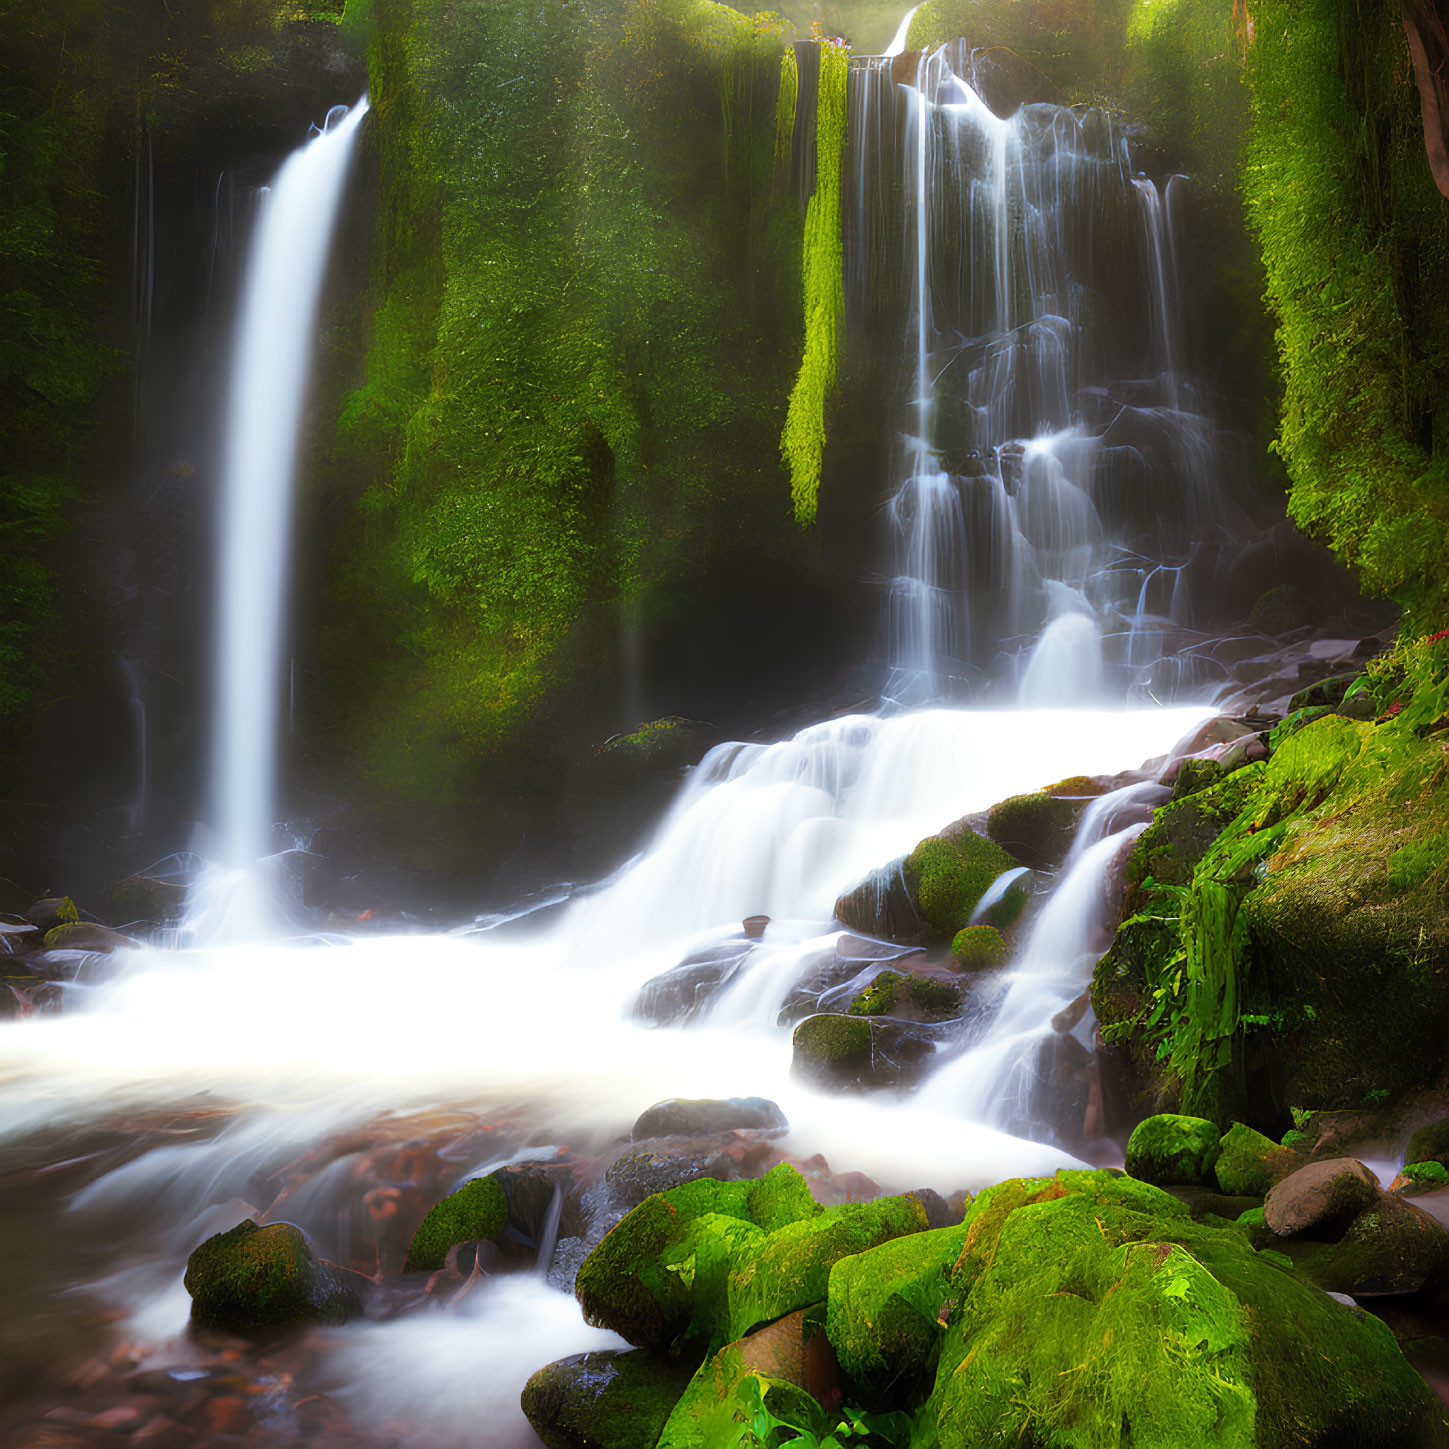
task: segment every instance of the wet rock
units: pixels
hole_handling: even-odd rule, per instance
[[[41,930],[47,932],[63,924],[77,922],[80,914],[70,897],[47,897],[36,901],[23,913],[24,919]]]
[[[1305,1164],[1301,1155],[1240,1123],[1236,1123],[1222,1136],[1214,1170],[1217,1183],[1223,1194],[1265,1197],[1274,1185]]]
[[[879,1088],[908,1085],[919,1078],[935,1058],[939,1044],[945,1040],[940,1027],[888,1018],[873,1018],[840,1014],[821,1014],[802,1021],[794,1031],[792,1071],[805,1081],[836,1088]]]
[[[503,1232],[508,1220],[508,1202],[502,1187],[493,1177],[473,1179],[431,1209],[413,1234],[403,1272],[434,1271],[442,1267],[448,1251],[453,1245],[476,1239],[495,1239]]]
[[[619,1208],[632,1208],[652,1195],[703,1178],[725,1181],[737,1180],[759,1169],[760,1162],[769,1156],[769,1141],[764,1135],[743,1131],[730,1133],[723,1143],[718,1136],[680,1139],[636,1147],[621,1154],[608,1168],[603,1179]]]
[[[547,1237],[574,1236],[583,1231],[583,1218],[574,1167],[566,1160],[543,1159],[512,1163],[491,1173],[488,1178],[502,1189],[506,1205],[506,1221],[503,1230],[496,1235],[506,1255],[533,1258]]]
[[[661,1025],[682,1025],[696,1018],[705,1011],[717,995],[735,979],[752,950],[750,941],[732,940],[713,945],[693,954],[677,966],[652,978],[641,987],[633,1007],[635,1019]]]
[[[260,1226],[250,1218],[236,1226],[205,1241],[189,1257],[183,1283],[192,1298],[192,1318],[199,1326],[223,1329],[254,1329],[309,1322],[340,1324],[362,1313],[366,1278],[315,1256],[301,1230],[286,1222]]]
[[[1288,1176],[1273,1187],[1266,1197],[1264,1208],[1267,1224],[1279,1237],[1304,1233],[1333,1234],[1344,1229],[1362,1211],[1377,1202],[1382,1192],[1376,1175],[1360,1161],[1350,1158],[1338,1158],[1311,1163]]]
[[[1219,1149],[1219,1134],[1215,1124],[1204,1119],[1176,1114],[1160,1114],[1143,1120],[1133,1132],[1126,1151],[1126,1171],[1132,1178],[1162,1186],[1208,1184],[1214,1182],[1213,1171]]]
[[[1390,1190],[1409,1196],[1437,1190],[1449,1185],[1449,1171],[1438,1161],[1406,1164],[1390,1185]]]
[[[1405,1164],[1435,1162],[1449,1168],[1449,1117],[1419,1128],[1411,1137],[1406,1150],[1404,1160]]]
[[[44,938],[47,948],[54,950],[76,950],[95,953],[108,954],[123,948],[136,947],[139,943],[132,938],[108,927],[90,922],[75,921],[61,924],[47,931]]]
[[[1005,965],[1009,955],[1004,938],[994,926],[967,926],[957,933],[952,942],[952,957],[957,966],[964,971],[990,971]]]
[[[662,775],[672,775],[696,763],[717,738],[718,732],[713,725],[677,716],[666,716],[639,725],[630,733],[613,736],[593,750],[590,762],[590,775],[599,783],[624,784]]]
[[[1037,870],[1053,870],[1059,866],[1070,848],[1082,807],[1080,802],[1040,792],[1012,797],[992,807],[987,816],[987,835],[1021,864]]]
[[[916,941],[922,932],[921,918],[903,873],[904,857],[870,874],[837,899],[834,908],[835,917],[849,928],[893,941],[909,943]]]
[[[105,916],[110,925],[124,927],[143,923],[160,927],[175,924],[185,915],[187,889],[184,885],[147,876],[129,876],[107,886],[104,894]]]
[[[651,1138],[674,1136],[696,1136],[738,1128],[748,1128],[766,1131],[782,1131],[788,1129],[788,1121],[776,1103],[761,1097],[736,1097],[725,1099],[670,1099],[654,1104],[638,1117],[631,1131],[631,1140],[636,1142]]]
[[[867,986],[853,997],[848,1007],[848,1014],[873,1017],[888,1016],[896,1019],[919,1022],[948,1020],[958,1015],[962,1001],[961,985],[931,975],[884,970],[876,974]]]
[[[741,924],[745,936],[748,940],[755,941],[762,939],[770,923],[771,918],[767,915],[754,915],[744,918]]]
[[[1315,622],[1312,600],[1301,590],[1290,584],[1281,584],[1267,590],[1257,598],[1247,619],[1248,627],[1268,635],[1282,635]]]
[[[1355,671],[1332,675],[1301,690],[1291,697],[1288,707],[1288,713],[1315,707],[1334,709],[1343,704],[1352,687],[1367,678],[1361,671]]]
[[[522,1409],[547,1449],[653,1449],[670,1414],[693,1375],[693,1363],[633,1350],[602,1350],[566,1358],[534,1373],[525,1386],[521,1398]]]
[[[48,1014],[60,1010],[62,1003],[62,987],[56,982],[23,966],[6,963],[0,964],[0,1020],[16,1019],[36,1014]]]
[[[1301,1260],[1301,1266],[1325,1289],[1347,1293],[1357,1298],[1416,1293],[1430,1285],[1443,1283],[1449,1275],[1449,1235],[1434,1216],[1392,1194],[1385,1194],[1354,1218],[1338,1241],[1319,1247],[1312,1256]]]
[[[1050,1023],[1053,1031],[1061,1033],[1072,1032],[1084,1018],[1090,1007],[1090,991],[1084,991],[1067,1006],[1053,1016]]]

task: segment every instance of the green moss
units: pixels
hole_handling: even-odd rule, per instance
[[[983,925],[964,928],[955,935],[952,944],[953,959],[961,969],[971,971],[993,969],[1005,964],[1008,957],[1007,947],[999,931],[994,926]]]
[[[1425,1161],[1406,1164],[1401,1169],[1401,1175],[1408,1179],[1413,1191],[1429,1191],[1449,1185],[1449,1168],[1439,1161]]]
[[[930,1383],[943,1333],[943,1321],[954,1303],[950,1272],[964,1246],[967,1228],[962,1224],[897,1239],[867,1252],[841,1259],[830,1272],[827,1332],[842,1369],[867,1403],[912,1402]]]
[[[949,983],[915,973],[881,971],[870,984],[853,998],[848,1009],[848,1014],[864,1016],[891,1015],[913,1006],[925,1019],[938,1019],[952,1016],[960,1006],[961,991]]]
[[[1126,1151],[1126,1171],[1134,1178],[1160,1185],[1191,1185],[1211,1182],[1219,1148],[1219,1131],[1211,1121],[1176,1114],[1160,1114],[1143,1120],[1133,1131]]]
[[[825,1210],[810,1218],[780,1227],[762,1240],[750,1257],[740,1259],[729,1278],[727,1319],[718,1343],[743,1336],[752,1329],[793,1311],[825,1300],[832,1267],[841,1260],[897,1238],[923,1231],[929,1226],[925,1210],[915,1196],[907,1195],[860,1203],[847,1203]]]
[[[987,835],[1022,864],[1037,869],[1049,870],[1059,865],[1070,847],[1080,810],[1078,803],[1039,792],[1012,797],[992,807],[987,817]]]
[[[1247,621],[1250,628],[1269,634],[1279,635],[1315,622],[1311,600],[1298,588],[1290,584],[1280,584],[1266,591],[1255,601]]]
[[[835,384],[839,332],[844,316],[843,261],[841,230],[841,166],[846,130],[846,103],[849,54],[846,48],[826,41],[819,46],[819,81],[816,123],[816,185],[806,213],[803,260],[804,298],[804,353],[790,400],[780,447],[791,479],[791,493],[796,519],[804,527],[815,520],[826,431],[826,409]]]
[[[918,844],[905,861],[902,872],[908,889],[916,900],[925,928],[933,940],[948,940],[965,927],[971,913],[994,880],[1003,872],[1016,868],[1016,862],[998,844],[969,830],[959,830],[928,838]],[[989,924],[997,925],[1010,923],[989,917]],[[1024,903],[1024,893],[1015,906],[1016,914]],[[1006,910],[1005,899],[999,904]]]
[[[449,1249],[457,1244],[476,1239],[495,1239],[507,1224],[507,1202],[501,1186],[493,1177],[472,1180],[431,1209],[413,1235],[403,1271],[434,1271],[442,1267]]]
[[[721,1449],[726,1446],[784,1442],[798,1437],[803,1444],[822,1443],[830,1428],[829,1420],[809,1392],[784,1380],[748,1371],[740,1345],[733,1343],[721,1349],[698,1370],[670,1416],[658,1440],[658,1449]],[[766,1427],[771,1424],[784,1427],[784,1436]]]
[[[202,1326],[227,1329],[251,1329],[318,1320],[322,1316],[309,1299],[313,1255],[300,1229],[284,1222],[261,1227],[249,1218],[232,1229],[209,1238],[190,1254],[183,1282],[193,1301],[192,1318]]]
[[[1276,1182],[1302,1164],[1295,1153],[1239,1122],[1234,1124],[1221,1138],[1214,1170],[1219,1189],[1225,1194],[1263,1197]]]
[[[792,1037],[792,1044],[795,1060],[812,1068],[824,1068],[833,1073],[844,1072],[869,1063],[871,1052],[871,1028],[867,1021],[845,1015],[823,1014],[808,1018],[797,1026]]]
[[[1243,185],[1262,246],[1285,390],[1278,447],[1292,481],[1289,509],[1298,522],[1356,565],[1367,588],[1394,596],[1423,628],[1439,627],[1449,608],[1446,532],[1449,522],[1449,469],[1441,443],[1449,411],[1449,225],[1427,164],[1417,94],[1409,74],[1398,7],[1386,0],[1345,7],[1328,0],[1270,0],[1253,11],[1255,37],[1246,57],[1254,111]]]
[[[1406,1162],[1421,1163],[1433,1161],[1449,1167],[1449,1117],[1426,1125],[1415,1131],[1409,1141],[1405,1156]]]

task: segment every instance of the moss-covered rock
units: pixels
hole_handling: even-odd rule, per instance
[[[1408,1194],[1435,1190],[1449,1185],[1449,1169],[1437,1161],[1405,1164],[1392,1185],[1395,1190]]]
[[[570,1357],[541,1369],[530,1378],[521,1393],[523,1411],[547,1449],[654,1449],[664,1425],[693,1376],[692,1363],[635,1350],[602,1350]]]
[[[927,1388],[942,1336],[942,1314],[952,1306],[951,1270],[965,1243],[967,1228],[965,1223],[900,1238],[868,1253],[841,1259],[830,1272],[827,1331],[841,1367],[867,1404],[884,1404],[892,1400],[911,1401]]]
[[[493,1177],[472,1180],[431,1209],[413,1235],[403,1271],[433,1271],[442,1267],[449,1249],[458,1244],[476,1239],[496,1239],[508,1222],[508,1203],[503,1188]]]
[[[979,1197],[967,1217],[965,1245],[949,1273],[955,1301],[947,1310],[933,1391],[915,1419],[918,1442],[1112,1445],[1125,1442],[1166,1447],[1195,1444],[1286,1449],[1291,1445],[1438,1445],[1444,1443],[1443,1409],[1402,1357],[1390,1331],[1376,1319],[1346,1309],[1255,1251],[1236,1228],[1197,1224],[1166,1192],[1109,1174],[1061,1172],[1054,1181],[1006,1184]]]
[[[581,1266],[575,1287],[586,1318],[598,1326],[610,1327],[638,1347],[663,1350],[681,1339],[728,1341],[720,1331],[727,1317],[727,1282],[737,1263],[747,1261],[771,1232],[821,1213],[800,1173],[783,1164],[759,1180],[727,1183],[703,1177],[648,1198],[612,1228]]]
[[[75,950],[108,955],[120,948],[135,947],[138,943],[129,936],[105,926],[90,922],[76,921],[60,924],[45,933],[45,945],[51,950]]]
[[[189,1256],[183,1282],[192,1299],[192,1320],[204,1327],[237,1330],[268,1328],[308,1322],[338,1324],[361,1312],[364,1279],[316,1257],[301,1230],[287,1222],[261,1226],[248,1218],[231,1229],[206,1240]]]
[[[1126,1151],[1126,1171],[1138,1180],[1164,1186],[1178,1184],[1191,1185],[1215,1182],[1213,1171],[1218,1155],[1220,1138],[1216,1124],[1204,1119],[1174,1114],[1160,1114],[1143,1120],[1133,1131]]]
[[[969,926],[956,933],[952,943],[953,962],[962,970],[971,971],[992,970],[1005,964],[1008,958],[1008,949],[1000,931],[990,925]]]
[[[993,806],[987,816],[987,833],[991,839],[1009,853],[1020,863],[1034,869],[1051,870],[1059,866],[1070,848],[1082,807],[1081,802],[1038,792],[1012,797]]]
[[[1296,1266],[1326,1291],[1347,1293],[1355,1298],[1412,1294],[1449,1284],[1449,1235],[1437,1219],[1394,1193],[1384,1194],[1353,1219],[1337,1240],[1329,1243],[1302,1241],[1290,1246]]]
[[[1264,1197],[1273,1186],[1304,1163],[1301,1156],[1241,1123],[1236,1123],[1221,1137],[1214,1172],[1219,1188],[1224,1194]]]
[[[918,973],[886,970],[879,973],[866,988],[852,997],[847,1014],[865,1016],[895,1016],[913,1020],[937,1021],[952,1018],[959,1009],[962,997],[961,987],[939,978]]]
[[[831,1426],[817,1401],[805,1389],[788,1381],[752,1370],[747,1364],[743,1344],[728,1344],[706,1361],[694,1375],[670,1416],[658,1440],[658,1449],[716,1449],[741,1443],[743,1433],[767,1418],[819,1443]]]
[[[999,875],[1016,867],[1014,859],[992,841],[960,822],[944,831],[919,843],[903,863],[902,874],[923,921],[923,936],[930,941],[949,940],[966,925],[974,908]],[[1009,924],[1024,903],[1024,895],[1020,902],[999,902],[1001,920],[989,919],[988,924]]]
[[[937,1055],[938,1043],[951,1033],[949,1025],[891,1017],[827,1013],[808,1017],[795,1028],[792,1040],[792,1072],[805,1081],[839,1089],[873,1089],[905,1085],[917,1079]]]
[[[1449,1167],[1449,1117],[1417,1129],[1409,1140],[1404,1159],[1406,1163],[1434,1162]]]
[[[1254,603],[1247,621],[1250,628],[1272,635],[1281,635],[1314,622],[1312,601],[1302,590],[1291,584],[1281,584],[1265,591]]]

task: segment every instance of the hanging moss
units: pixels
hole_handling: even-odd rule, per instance
[[[849,56],[847,48],[827,42],[821,45],[816,140],[816,188],[807,210],[803,258],[805,339],[801,367],[791,394],[781,447],[790,475],[795,518],[804,527],[816,517],[826,426],[826,410],[836,377],[838,336],[844,313],[843,266],[841,223],[841,164],[846,128],[846,99]]]
[[[777,98],[773,155],[774,184],[782,190],[788,183],[791,160],[791,151],[799,84],[798,67],[793,48],[786,46],[781,58],[779,85]]]

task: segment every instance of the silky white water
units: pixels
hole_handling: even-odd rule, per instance
[[[243,288],[226,412],[222,500],[218,521],[219,550],[211,788],[212,836],[207,854],[229,872],[251,872],[272,850],[273,830],[278,817],[276,744],[281,685],[282,640],[288,596],[293,479],[317,313],[329,249],[357,128],[368,108],[366,97],[349,110],[335,107],[326,128],[288,158],[262,197]],[[260,895],[248,907],[260,909]]]

